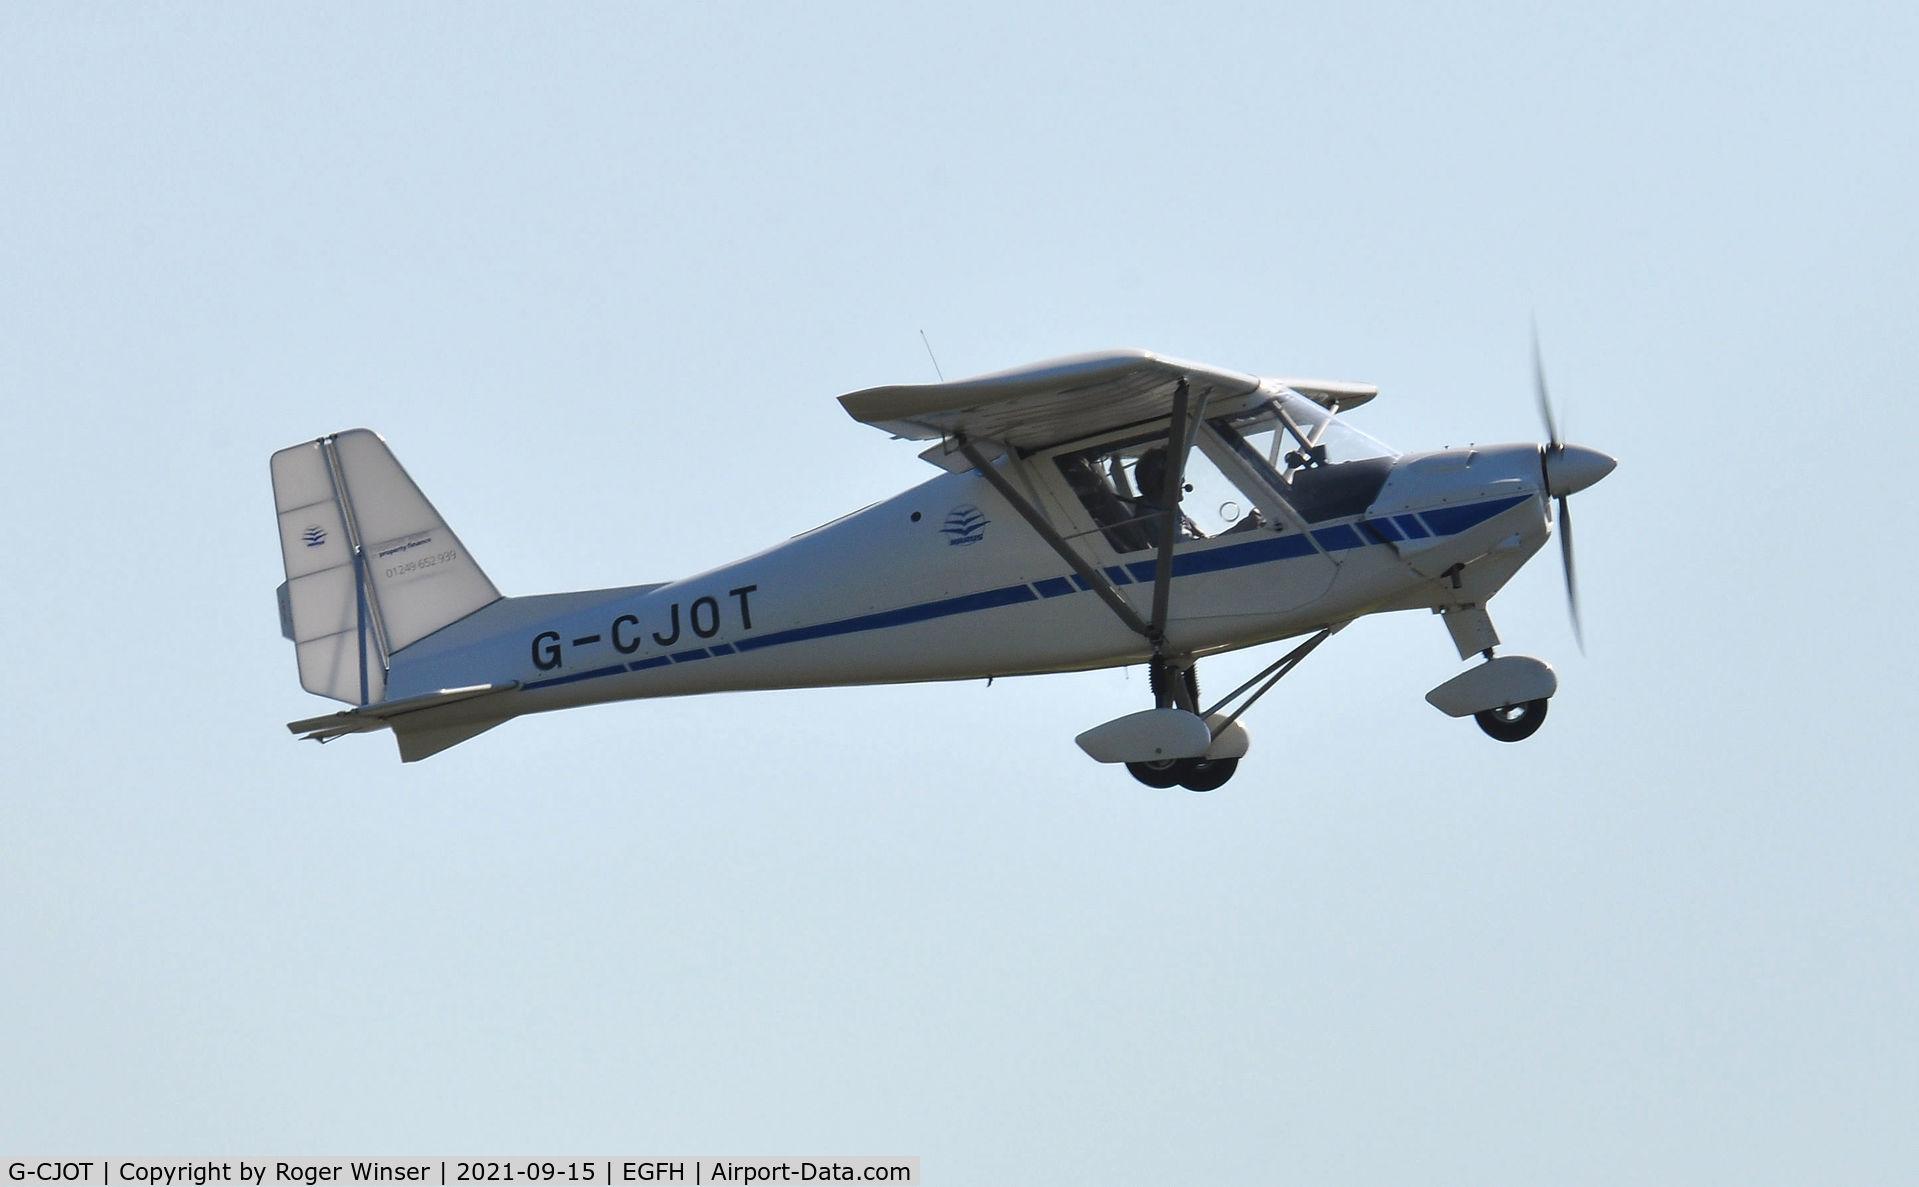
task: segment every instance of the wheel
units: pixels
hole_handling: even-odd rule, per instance
[[[1126,767],[1136,780],[1150,787],[1164,789],[1177,785],[1196,792],[1208,792],[1223,786],[1235,773],[1239,760],[1235,758],[1207,759],[1201,757],[1145,763],[1127,763]]]
[[[1136,762],[1124,764],[1135,779],[1149,787],[1162,789],[1172,787],[1180,783],[1180,768],[1186,760],[1168,760],[1160,762]]]
[[[1222,786],[1235,774],[1239,758],[1204,759],[1205,758],[1183,760],[1181,764],[1184,768],[1177,780],[1181,786],[1193,792],[1209,792]]]
[[[1538,699],[1518,705],[1480,712],[1473,716],[1486,735],[1503,742],[1517,742],[1527,738],[1537,731],[1544,720],[1548,709],[1548,700]]]

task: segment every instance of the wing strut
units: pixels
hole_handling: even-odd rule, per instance
[[[1160,522],[1152,610],[1148,638],[1153,641],[1156,653],[1160,650],[1169,609],[1173,554],[1180,522],[1180,504],[1184,490],[1184,471],[1211,393],[1210,387],[1201,394],[1192,415],[1188,417],[1189,391],[1187,380],[1181,378],[1175,392],[1169,425],[1168,458],[1160,500]]]
[[[971,441],[962,436],[954,439],[959,451],[1043,539],[1108,606],[1127,627],[1151,641],[1157,654],[1161,641],[1156,633],[1125,600],[1107,577],[1083,558],[997,468],[981,454]]]
[[[1187,429],[1188,382],[1182,377],[1175,390],[1169,425],[1169,439],[1159,501],[1160,519],[1151,618],[1148,637],[1154,644],[1156,662],[1162,648],[1165,624],[1169,609],[1171,567],[1179,524],[1179,504],[1183,493],[1186,452],[1191,436]]]
[[[1007,478],[963,435],[953,439],[958,450],[1129,628],[1152,644],[1155,665],[1163,662],[1165,627],[1169,612],[1173,553],[1177,538],[1186,462],[1197,436],[1196,427],[1212,392],[1210,388],[1201,395],[1192,416],[1189,382],[1182,378],[1176,388],[1169,425],[1168,458],[1160,500],[1159,542],[1150,622],[1144,619],[1120,594],[1112,582],[1069,544]]]

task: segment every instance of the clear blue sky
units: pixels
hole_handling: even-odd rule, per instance
[[[750,5],[6,5],[0,17],[0,436],[9,678],[0,720],[0,1150],[77,1153],[910,1153],[938,1183],[1910,1182],[1919,1171],[1919,810],[1913,795],[1912,412],[1917,18],[1899,5],[1344,6]],[[1502,747],[1422,702],[1458,665],[1441,625],[1417,614],[1361,624],[1327,645],[1252,714],[1253,754],[1219,794],[1153,793],[1078,753],[1073,734],[1145,702],[1142,673],[643,703],[516,722],[422,765],[401,766],[387,737],[296,745],[282,723],[329,709],[301,691],[277,624],[268,453],[332,429],[377,428],[506,593],[659,581],[749,552],[932,474],[911,449],[844,417],[836,393],[931,378],[922,329],[951,377],[1097,347],[1141,346],[1248,371],[1375,381],[1384,394],[1354,420],[1399,448],[1536,438],[1526,339],[1535,312],[1570,435],[1622,461],[1576,508],[1589,656],[1574,648],[1550,555],[1492,605],[1509,646],[1555,663],[1563,690],[1536,739]],[[1264,662],[1257,653],[1208,665],[1216,688]]]

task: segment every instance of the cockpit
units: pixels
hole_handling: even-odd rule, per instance
[[[1113,550],[1122,554],[1157,548],[1165,518],[1162,509],[1169,494],[1178,496],[1177,530],[1180,540],[1197,540],[1262,530],[1283,531],[1362,514],[1382,489],[1397,453],[1314,402],[1286,389],[1268,390],[1261,400],[1200,422],[1178,492],[1167,487],[1169,432],[1165,427],[1110,436],[1096,444],[1062,451],[1053,458],[1067,484]]]

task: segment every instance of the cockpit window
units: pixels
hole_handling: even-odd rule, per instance
[[[1068,483],[1114,551],[1122,554],[1157,548],[1164,517],[1161,510],[1168,454],[1166,434],[1160,433],[1058,455],[1055,460]],[[1258,526],[1263,519],[1251,500],[1229,481],[1197,447],[1187,457],[1176,527],[1181,540],[1205,539]]]
[[[1263,405],[1205,422],[1187,459],[1177,521],[1179,540],[1200,540],[1263,528],[1272,531],[1365,513],[1383,486],[1397,453],[1311,401],[1290,392],[1278,392]],[[1165,518],[1160,512],[1169,435],[1164,429],[1056,455],[1055,463],[1113,551],[1123,554],[1157,548]]]

